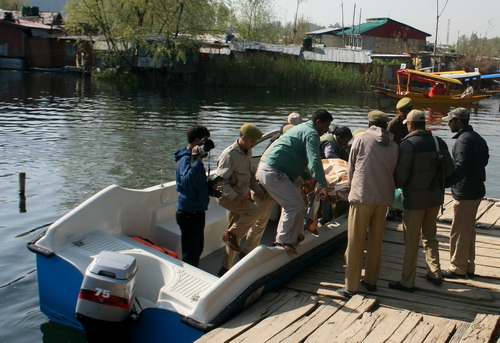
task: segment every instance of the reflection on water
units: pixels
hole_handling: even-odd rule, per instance
[[[366,114],[375,108],[394,114],[396,100],[376,94],[348,92],[344,94],[307,94],[295,91],[278,93],[271,89],[225,89],[177,87],[169,88],[163,85],[141,85],[98,83],[78,75],[0,71],[0,147],[2,154],[0,165],[0,216],[4,219],[0,224],[0,238],[5,244],[0,262],[3,271],[0,282],[0,296],[4,299],[9,298],[0,317],[0,337],[2,341],[11,341],[15,334],[11,327],[20,327],[25,341],[38,341],[55,342],[59,333],[68,333],[61,326],[51,323],[47,325],[45,316],[39,312],[34,269],[35,256],[25,248],[26,242],[43,229],[44,225],[53,221],[96,192],[111,184],[134,188],[142,188],[174,179],[173,153],[186,143],[186,129],[194,123],[201,123],[207,126],[216,145],[207,167],[216,168],[216,158],[224,148],[238,138],[240,126],[246,122],[256,123],[263,131],[275,130],[281,126],[290,112],[297,112],[309,117],[316,109],[325,108],[333,114],[335,124],[349,126],[352,130],[367,127]],[[500,144],[497,136],[499,97],[489,99],[470,107],[473,114],[471,123],[487,140],[491,150],[491,159],[488,167],[487,196],[500,198],[500,185],[494,173],[500,165]],[[450,110],[450,106],[429,108],[428,125],[452,147],[452,134],[440,118]],[[26,171],[26,201],[22,203],[18,193],[18,174]],[[25,299],[19,303],[11,299]],[[26,300],[25,294],[33,295]]]

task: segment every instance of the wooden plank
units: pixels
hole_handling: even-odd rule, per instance
[[[500,216],[500,207],[498,207],[491,203],[491,207],[477,219],[477,223],[479,224],[481,228],[489,229],[490,228],[497,227],[499,223],[498,223]]]
[[[298,296],[288,300],[286,304],[278,309],[266,318],[262,320],[250,330],[245,332],[231,340],[230,342],[239,343],[249,342],[254,343],[257,336],[259,341],[264,342],[276,335],[290,325],[304,316],[312,312],[317,306],[317,299],[310,297]]]
[[[458,324],[457,330],[452,337],[448,343],[459,343],[461,339],[464,334],[468,329],[470,327],[471,323],[463,323],[459,325]]]
[[[413,330],[422,320],[422,315],[414,313],[411,313],[405,320],[389,338],[386,342],[389,343],[401,343]]]
[[[433,328],[422,343],[436,343],[447,342],[451,337],[457,326],[456,321],[439,318],[434,318],[434,324]]]
[[[315,284],[302,282],[298,281],[294,281],[287,285],[287,288],[289,288],[293,290],[312,293],[325,296],[340,297],[336,292],[336,288],[342,287],[344,285],[342,284],[338,284],[339,286],[334,289],[325,288]]]
[[[439,221],[450,222],[453,220],[454,214],[454,210],[453,208],[454,204],[454,200],[451,195],[452,194],[445,194],[445,198],[443,206],[443,213],[438,215],[438,219]]]
[[[380,314],[371,312],[365,312],[360,319],[355,321],[354,323],[344,330],[333,340],[329,340],[329,342],[336,343],[359,342],[364,341],[373,328],[377,326],[383,318]]]
[[[333,299],[329,302],[326,302],[319,306],[317,310],[307,317],[302,318],[302,320],[295,323],[277,335],[270,339],[267,343],[290,343],[303,342],[306,338],[326,321],[330,318],[345,304],[344,300]]]
[[[386,342],[406,319],[410,314],[410,312],[405,310],[395,310],[382,307],[378,309],[377,308],[376,312],[380,312],[383,317],[382,321],[378,324],[366,338],[365,341],[371,343],[381,343]]]
[[[422,314],[442,317],[465,321],[472,321],[477,313],[482,313],[495,314],[499,312],[498,307],[486,307],[479,304],[475,306],[470,304],[458,303],[460,299],[455,299],[455,301],[445,300],[438,297],[431,298],[427,296],[427,299],[431,299],[434,301],[420,302],[421,297],[405,296],[409,293],[399,292],[400,294],[393,297],[383,294],[378,297],[381,305],[398,309],[406,310]]]
[[[465,332],[459,342],[476,343],[480,343],[487,342],[491,341],[492,337],[499,322],[500,316],[496,315],[492,315],[478,314],[473,322]]]
[[[288,292],[266,294],[256,303],[241,314],[230,320],[219,327],[202,336],[201,338],[196,341],[197,343],[226,342],[239,335],[251,327],[255,325],[269,314],[274,312],[294,297],[297,296],[297,292],[286,291]]]
[[[494,206],[494,202],[491,202],[493,201],[487,199],[483,199],[480,203],[476,214],[476,221],[481,221],[481,217],[493,206]]]
[[[355,295],[343,306],[341,310],[337,312],[320,327],[307,338],[305,342],[310,343],[315,343],[328,341],[329,342],[339,335],[342,331],[348,328],[355,321],[362,316],[362,314],[375,306],[377,302],[376,299],[364,298],[359,295]]]
[[[422,342],[424,341],[434,327],[434,324],[424,320],[419,322],[415,328],[409,333],[403,341],[403,343]]]

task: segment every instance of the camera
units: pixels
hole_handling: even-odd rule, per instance
[[[196,154],[197,155],[201,156],[203,158],[207,157],[210,150],[212,150],[215,146],[214,142],[209,138],[203,138],[199,143],[197,147]]]
[[[222,177],[218,176],[211,176],[213,177],[209,177],[207,181],[208,186],[209,196],[217,198],[219,198],[222,196],[222,192],[216,188],[218,184],[219,181],[222,180]]]

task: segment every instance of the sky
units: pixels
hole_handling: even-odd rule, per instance
[[[303,16],[307,21],[328,27],[337,23],[342,24],[342,9],[341,5],[343,2],[344,26],[352,26],[353,21],[354,5],[356,4],[355,20],[354,24],[358,25],[361,9],[361,23],[365,23],[367,18],[387,17],[433,35],[427,38],[428,42],[434,42],[435,38],[437,11],[438,4],[441,15],[438,28],[438,44],[455,44],[459,36],[465,35],[469,37],[473,32],[479,37],[493,38],[500,37],[500,0],[449,0],[445,8],[446,0],[423,0],[417,1],[375,0],[300,0],[298,17]],[[289,22],[294,20],[298,0],[273,0],[276,9],[277,19],[283,22]]]

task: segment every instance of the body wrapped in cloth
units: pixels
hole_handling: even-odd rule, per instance
[[[348,163],[341,159],[323,159],[322,162],[328,184],[328,202],[332,206],[340,202],[347,202],[349,192],[348,167]],[[313,233],[317,232],[316,228],[318,220],[318,213],[321,207],[320,204],[320,199],[315,197],[309,204],[310,208],[308,212],[308,216],[306,220],[306,229]]]

